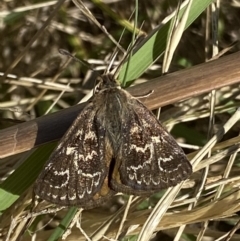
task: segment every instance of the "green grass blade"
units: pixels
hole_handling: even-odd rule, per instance
[[[13,204],[25,190],[31,186],[36,179],[44,164],[53,150],[57,143],[50,143],[50,144],[40,147],[31,154],[22,165],[21,165],[0,185],[0,211],[3,211]]]
[[[75,207],[71,207],[66,215],[58,226],[54,231],[50,237],[49,237],[48,241],[55,241],[60,239],[64,233],[66,229],[67,229],[71,222],[78,210],[79,209]]]
[[[126,82],[126,86],[130,86],[131,82],[143,74],[149,66],[150,66],[164,53],[166,45],[169,30],[171,25],[171,21],[173,21],[173,16],[166,24],[162,26],[157,28],[153,31],[152,35],[148,36],[138,48],[138,51],[134,53],[131,57],[129,65],[126,63],[123,65],[118,78],[122,82],[124,78]],[[189,27],[192,22],[206,9],[213,0],[197,0],[199,1],[194,1],[191,7],[187,22],[186,23],[185,29]],[[185,7],[179,13],[182,14]]]

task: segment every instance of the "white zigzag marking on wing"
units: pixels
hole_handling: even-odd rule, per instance
[[[97,152],[93,150],[92,151],[92,152],[87,154],[86,156],[81,154],[78,155],[78,160],[89,161],[87,160],[92,160],[93,158],[93,156],[97,156]]]
[[[66,155],[72,155],[75,151],[76,153],[76,149],[78,148],[74,147],[67,147],[66,149],[66,153],[65,151]]]
[[[67,185],[69,181],[69,170],[64,170],[66,171],[54,171],[54,175],[58,176],[62,176],[67,175],[66,180],[65,182],[59,185],[55,185],[49,184],[50,187],[53,188],[59,189],[63,187],[67,186]]]
[[[95,140],[96,138],[96,134],[92,131],[88,131],[86,132],[85,133],[85,138],[83,139],[88,139]]]
[[[162,142],[158,136],[153,136],[151,137],[152,143],[145,145],[145,147],[139,147],[133,144],[132,146],[131,144],[130,150],[137,150],[135,151],[145,153],[149,148],[151,155],[149,159],[145,161],[143,165],[133,166],[127,167],[128,172],[129,171],[133,171],[135,173],[131,174],[131,173],[128,175],[130,180],[136,180],[139,185],[143,184],[141,183],[143,182],[148,185],[152,182],[154,185],[158,185],[160,183],[160,179],[159,178],[156,182],[153,178],[151,174],[150,175],[147,179],[142,175],[139,181],[139,178],[137,178],[137,174],[138,170],[142,170],[145,168],[146,164],[150,164],[152,160],[153,156],[154,146],[155,143],[160,143]],[[168,156],[170,157],[166,157],[164,158],[160,156],[158,159],[158,166],[161,172],[166,172],[166,170],[161,167],[161,162],[168,162],[173,160],[175,158],[171,155]],[[171,170],[171,173],[172,172],[177,170],[178,168],[179,167],[176,168]],[[170,170],[167,171],[169,172],[170,172]],[[135,130],[132,131],[135,132]]]

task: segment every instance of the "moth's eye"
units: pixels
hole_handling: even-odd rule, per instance
[[[96,84],[94,89],[94,93],[98,93],[102,88],[103,80],[100,76],[98,77],[97,78],[95,82],[95,84]]]
[[[101,89],[102,83],[98,83],[95,87],[94,89],[94,93],[98,93]]]
[[[97,93],[101,90],[100,89],[99,86],[96,86],[94,92]]]

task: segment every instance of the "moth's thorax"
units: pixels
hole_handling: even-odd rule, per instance
[[[119,144],[121,140],[122,132],[122,121],[128,113],[129,102],[131,98],[128,93],[121,88],[114,79],[107,75],[108,76],[103,76],[103,80],[102,85],[99,91],[95,95],[95,103],[98,107],[98,116],[99,120],[103,125],[106,129],[110,140],[113,145],[114,149],[117,149]]]

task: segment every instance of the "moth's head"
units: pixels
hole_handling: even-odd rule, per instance
[[[95,88],[95,93],[99,93],[97,92],[107,89],[116,88],[120,88],[120,83],[115,79],[114,75],[110,74],[105,74],[103,75],[98,77],[96,81],[98,83]]]

